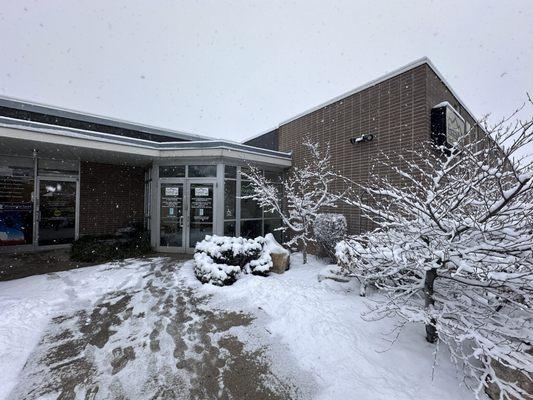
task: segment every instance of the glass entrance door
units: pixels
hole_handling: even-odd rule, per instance
[[[160,200],[160,241],[159,245],[162,247],[169,247],[180,248],[184,247],[184,183],[161,183]]]
[[[158,251],[181,252],[191,252],[194,248],[196,243],[204,239],[206,235],[212,235],[214,231],[215,197],[215,181],[179,179],[160,181],[159,240]]]
[[[194,248],[196,243],[204,239],[206,235],[213,235],[214,215],[214,183],[189,183],[189,207],[188,242],[189,248]]]
[[[38,246],[56,245],[72,243],[75,239],[76,233],[76,200],[77,182],[73,181],[60,179],[56,180],[39,179],[39,201],[38,224]]]

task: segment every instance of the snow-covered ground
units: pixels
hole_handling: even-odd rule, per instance
[[[35,276],[0,283],[0,372],[0,399],[4,399],[16,384],[17,378],[30,354],[39,342],[51,318],[60,314],[91,306],[105,293],[131,287],[135,284],[146,263],[135,261],[130,261],[126,263],[110,265],[107,264],[63,272]]]
[[[60,385],[79,384],[72,393],[81,399],[92,393],[97,398],[111,398],[118,393],[129,398],[158,394],[157,384],[163,386],[166,394],[170,390],[193,393],[202,373],[217,378],[215,390],[239,398],[239,385],[249,385],[240,392],[248,393],[260,384],[249,378],[241,379],[246,372],[264,383],[258,398],[379,399],[471,399],[470,392],[461,387],[444,348],[437,354],[438,366],[432,380],[433,346],[425,342],[423,326],[411,326],[391,348],[388,333],[393,327],[393,321],[364,322],[359,315],[366,307],[355,283],[340,283],[329,280],[317,281],[318,273],[323,266],[311,257],[311,264],[302,266],[300,254],[292,255],[291,270],[282,275],[273,274],[269,277],[243,276],[233,286],[221,287],[200,284],[194,276],[192,262],[180,263],[161,258],[110,264],[70,271],[32,277],[0,283],[0,400],[26,395],[56,399]],[[81,380],[73,374],[71,366],[79,364],[85,377]],[[53,375],[67,363],[65,376]],[[203,370],[212,365],[218,367],[214,370]],[[55,380],[53,384],[47,387],[46,380]]]
[[[302,368],[313,376],[320,387],[317,399],[425,399],[470,399],[474,396],[460,383],[460,379],[449,359],[449,352],[442,347],[435,355],[435,347],[425,341],[424,327],[420,325],[407,328],[392,346],[394,320],[384,320],[373,322],[364,321],[360,315],[366,308],[365,302],[373,299],[358,297],[359,288],[356,282],[341,283],[326,279],[319,282],[318,273],[326,266],[312,256],[307,266],[301,264],[301,254],[292,254],[291,259],[291,269],[282,275],[271,274],[268,278],[246,275],[229,287],[218,287],[211,285],[201,285],[192,274],[193,263],[187,263],[178,273],[179,278],[199,292],[213,295],[209,303],[214,308],[241,310],[254,314],[267,332],[276,337]],[[432,371],[436,355],[437,367]],[[285,357],[287,353],[280,352],[278,356]]]

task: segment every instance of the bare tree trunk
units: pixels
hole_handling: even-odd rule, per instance
[[[303,260],[303,264],[307,264],[307,244],[305,241],[303,244],[302,250]]]
[[[434,282],[437,276],[437,269],[433,268],[426,272],[424,285],[425,301],[425,308],[430,309],[434,304],[434,300],[433,296],[434,292]],[[436,328],[436,320],[432,318],[428,324],[427,322],[425,327],[426,331],[426,340],[430,343],[435,343],[438,338],[438,334]]]
[[[364,297],[366,297],[366,292],[367,284],[365,280],[362,280],[360,281],[359,296]]]

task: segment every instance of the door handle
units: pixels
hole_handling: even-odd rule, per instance
[[[179,219],[179,226],[182,227],[183,227],[183,216],[180,216]]]

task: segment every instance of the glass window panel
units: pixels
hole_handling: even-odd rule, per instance
[[[225,178],[227,178],[236,179],[237,169],[237,167],[235,166],[231,166],[225,165]]]
[[[229,236],[234,237],[236,233],[236,222],[234,221],[228,221],[224,222],[224,236]]]
[[[236,181],[230,180],[225,180],[224,191],[224,219],[235,219],[236,215]]]
[[[216,173],[217,167],[216,165],[189,165],[188,168],[188,176],[191,177],[216,177]]]
[[[252,199],[241,199],[241,219],[252,218],[262,218],[262,210],[256,201]],[[245,181],[241,181],[241,196],[251,195],[253,193],[251,184]]]
[[[190,214],[189,237],[189,247],[195,247],[196,243],[202,241],[206,235],[213,235],[213,203],[214,197],[213,184],[190,184]]]
[[[184,192],[182,184],[171,184],[161,183],[161,190],[160,215],[160,246],[177,247],[183,247],[183,196]]]
[[[265,178],[269,181],[275,183],[277,183],[281,181],[283,177],[283,171],[265,171]]]
[[[72,243],[75,238],[76,193],[76,182],[64,181],[39,180],[39,187],[40,202],[39,212],[40,216],[39,220],[38,245],[54,245]]]
[[[273,234],[275,238],[279,243],[283,243],[283,232],[274,230],[283,226],[282,221],[281,219],[265,219],[264,222],[264,234],[271,233]]]
[[[21,158],[2,156],[0,159],[0,246],[21,245],[33,244],[33,204],[32,195],[34,187],[33,170],[33,160]]]
[[[21,168],[27,170],[31,170],[31,174],[28,175],[33,177],[33,171],[34,159],[27,157],[22,157],[6,156],[2,155],[0,158],[0,175],[11,175],[13,169]]]
[[[252,239],[262,235],[262,220],[248,220],[244,221],[241,221],[241,236],[247,238],[252,238]]]
[[[59,174],[66,175],[78,175],[79,171],[79,165],[78,161],[66,160],[38,159],[38,171],[39,175],[55,175]]]
[[[185,177],[185,167],[184,165],[181,165],[177,166],[160,166],[159,169],[159,176],[162,177]]]

